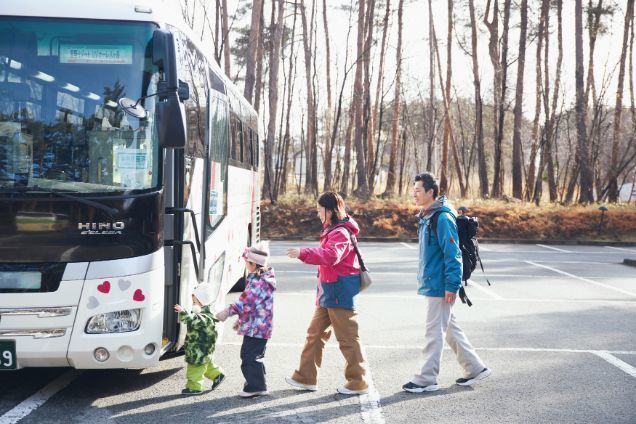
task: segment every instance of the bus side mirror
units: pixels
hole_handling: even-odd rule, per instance
[[[183,148],[186,144],[186,137],[187,133],[185,111],[184,105],[180,101],[180,86],[177,76],[175,45],[174,37],[171,32],[163,29],[156,29],[153,34],[152,61],[163,73],[163,79],[159,81],[157,89],[160,93],[156,111],[156,122],[160,145],[165,148]]]

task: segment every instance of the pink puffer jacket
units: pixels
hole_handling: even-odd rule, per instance
[[[320,239],[320,247],[316,248],[301,248],[299,259],[303,262],[309,264],[319,265],[318,277],[320,282],[325,283],[334,283],[338,280],[338,276],[347,276],[360,274],[360,267],[358,259],[350,239],[350,231],[355,237],[359,232],[359,227],[353,218],[349,217],[344,221],[339,223],[334,226],[325,226]]]

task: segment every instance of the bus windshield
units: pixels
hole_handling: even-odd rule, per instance
[[[0,190],[26,192],[46,189],[79,193],[124,192],[155,189],[159,183],[159,145],[154,123],[156,96],[139,101],[148,113],[146,118],[138,119],[125,114],[116,102],[123,96],[135,99],[155,93],[159,74],[152,62],[152,37],[155,26],[149,23],[136,23],[56,19],[0,17]]]

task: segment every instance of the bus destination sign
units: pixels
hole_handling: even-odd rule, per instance
[[[99,45],[77,44],[60,44],[59,57],[60,63],[73,64],[102,64],[119,65],[132,64],[133,57],[132,50],[132,45]]]

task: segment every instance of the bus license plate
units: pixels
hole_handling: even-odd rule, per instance
[[[16,353],[15,340],[0,340],[0,370],[12,370],[17,369]]]

